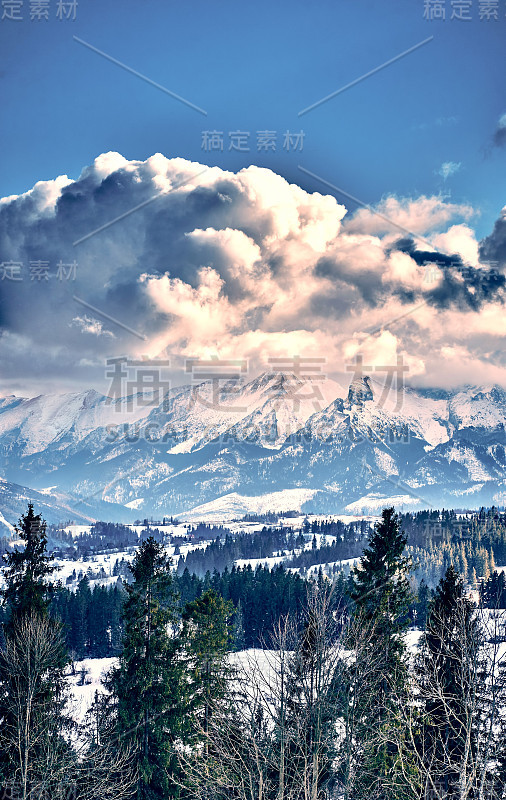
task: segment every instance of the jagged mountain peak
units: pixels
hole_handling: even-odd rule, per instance
[[[132,412],[127,398],[105,399],[93,391],[63,395],[48,395],[30,399],[9,398],[0,409],[0,449],[5,477],[21,485],[50,486],[78,498],[96,491],[103,499],[132,508],[178,514],[184,506],[212,501],[231,491],[254,497],[275,489],[322,492],[321,510],[361,501],[381,480],[390,481],[403,472],[405,482],[430,503],[461,503],[464,496],[470,504],[502,504],[506,487],[505,434],[506,393],[499,386],[467,387],[453,391],[410,388],[391,380],[380,381],[377,374],[353,377],[348,387],[316,372],[313,378],[293,371],[270,370],[254,377],[244,376],[235,381],[211,380],[171,388],[168,405],[149,406],[131,397]],[[117,422],[113,434],[107,429]]]
[[[374,400],[374,395],[371,383],[371,378],[368,376],[362,376],[364,377],[352,379],[348,392],[347,400],[350,405],[362,405],[365,401]]]
[[[263,372],[247,383],[247,387],[252,391],[264,389],[271,391],[289,391],[293,385],[299,385],[311,378],[297,376],[294,372],[288,372],[272,370]]]

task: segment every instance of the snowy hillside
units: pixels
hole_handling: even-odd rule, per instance
[[[240,515],[269,508],[294,508],[305,511],[372,513],[390,500],[403,507],[503,505],[506,501],[506,456],[505,423],[506,393],[499,387],[468,387],[454,392],[405,388],[397,392],[368,377],[354,379],[346,392],[335,382],[299,377],[292,373],[269,372],[249,381],[209,381],[170,390],[159,405],[148,405],[141,397],[111,401],[94,391],[29,399],[10,397],[0,399],[0,448],[4,480],[45,494],[47,504],[66,497],[63,507],[73,507],[83,516],[132,521],[133,516],[188,513]],[[20,511],[3,491],[0,511],[10,524]]]

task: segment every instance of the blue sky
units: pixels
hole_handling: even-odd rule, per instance
[[[301,2],[279,3],[188,0],[184,3],[79,0],[75,21],[56,19],[57,0],[49,0],[49,21],[30,21],[30,0],[24,0],[23,21],[0,20],[2,110],[0,192],[3,196],[27,191],[37,181],[65,174],[74,179],[98,154],[114,149],[129,159],[143,160],[156,152],[221,166],[234,171],[250,164],[266,165],[309,191],[331,191],[297,169],[299,164],[365,202],[376,203],[386,194],[409,196],[442,193],[454,202],[471,204],[480,214],[473,224],[479,237],[488,234],[503,205],[506,149],[491,145],[498,120],[506,110],[505,62],[506,0],[498,0],[498,19],[479,20],[481,2],[472,0],[470,21],[453,20],[451,0],[446,0],[446,20],[424,20],[424,0]],[[72,36],[78,37],[208,111],[206,117],[77,43]],[[297,112],[431,36],[433,40],[300,118]],[[250,152],[229,152],[229,130],[250,131]],[[224,131],[224,152],[202,150],[204,130]],[[256,134],[260,130],[276,131],[277,151],[257,152]],[[282,150],[283,133],[305,131],[303,152]],[[439,172],[443,163],[461,165],[445,180]]]

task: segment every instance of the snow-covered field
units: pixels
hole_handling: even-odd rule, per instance
[[[74,662],[75,674],[69,676],[69,680],[71,692],[71,712],[74,719],[79,722],[83,720],[86,713],[94,702],[96,692],[102,695],[106,691],[103,685],[103,681],[106,674],[117,661],[115,658],[89,658]],[[85,675],[85,682],[81,686],[83,668]]]
[[[196,507],[180,515],[180,519],[185,521],[224,522],[235,519],[249,513],[263,514],[270,511],[277,512],[291,509],[299,510],[301,506],[315,495],[316,489],[302,489],[288,489],[258,496],[251,497],[233,492],[222,496],[208,503]]]
[[[72,700],[71,704],[72,714],[76,721],[82,721],[86,713],[94,702],[96,692],[101,693],[106,692],[102,682],[106,674],[118,660],[114,658],[103,658],[99,659],[86,659],[75,662],[76,674],[70,677],[70,684]],[[229,654],[229,662],[231,666],[237,668],[242,678],[249,675],[263,683],[265,690],[275,685],[277,659],[275,651],[254,648]],[[415,652],[422,634],[416,630],[406,633],[406,641],[410,651]],[[83,666],[86,672],[86,684],[80,685]],[[244,684],[240,682],[243,689]]]

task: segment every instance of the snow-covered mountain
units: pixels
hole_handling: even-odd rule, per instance
[[[230,507],[231,498],[247,498],[241,504],[254,509],[254,498],[279,493],[309,511],[375,511],[390,499],[405,507],[503,505],[506,501],[505,391],[497,386],[465,388],[454,392],[408,388],[397,392],[368,377],[353,380],[346,391],[333,381],[302,378],[292,373],[269,372],[249,381],[209,381],[168,391],[160,405],[147,405],[143,396],[111,400],[94,391],[29,399],[13,397],[0,398],[0,448],[3,478],[12,483],[55,494],[66,498],[62,505],[89,514],[114,519],[153,514],[180,514],[196,506]],[[0,511],[12,522],[12,501],[7,509],[0,492]]]

